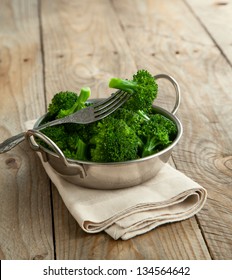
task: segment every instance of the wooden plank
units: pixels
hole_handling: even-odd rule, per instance
[[[0,259],[49,259],[53,258],[52,220],[51,221],[49,180],[45,174],[36,155],[23,143],[9,152],[0,155]],[[44,100],[41,51],[40,46],[40,37],[38,11],[38,5],[37,0],[9,1],[1,1],[0,18],[0,94],[1,100],[0,105],[1,119],[0,128],[1,126],[0,142],[11,136],[24,130],[24,123],[26,120],[33,119],[41,115],[44,111],[45,107]]]
[[[231,124],[232,97],[230,91],[232,83],[231,67],[211,38],[183,1],[171,1],[166,6],[164,2],[138,1],[136,6],[135,1],[114,1],[114,5],[136,62],[139,68],[146,68],[153,72],[162,72],[171,74],[176,78],[182,89],[182,102],[178,114],[184,126],[184,133],[179,145],[175,149],[173,153],[173,159],[177,168],[188,176],[207,188],[209,197],[206,205],[202,211],[197,215],[199,223],[211,255],[213,259],[232,259],[232,213],[231,202],[232,194],[231,185],[232,181],[231,164],[231,146],[232,132],[229,128]],[[133,17],[139,20],[133,22]],[[134,9],[131,11],[132,2]]]
[[[231,1],[225,1],[203,0],[205,1],[197,0],[186,0],[186,2],[200,21],[203,26],[207,31],[213,39],[222,52],[228,60],[232,67],[232,19],[232,5]]]
[[[120,27],[117,23],[117,19],[108,0],[93,1],[89,0],[85,1],[69,1],[69,3],[60,0],[58,1],[42,1],[42,16],[45,56],[46,66],[45,70],[46,78],[46,85],[48,100],[50,100],[54,93],[63,90],[68,90],[79,91],[81,87],[86,86],[91,87],[92,93],[92,97],[104,97],[109,95],[108,82],[112,75],[132,76],[136,68],[128,48],[124,41]]]
[[[143,32],[144,25],[139,26],[141,32],[135,32],[132,37],[128,39],[128,28],[133,30],[134,24],[140,23],[140,17],[134,17],[133,13],[143,1],[133,2],[127,1],[126,13],[119,8],[124,6],[125,1],[114,1],[114,8],[109,1],[104,0],[98,1],[73,1],[65,2],[61,1],[42,1],[42,23],[46,70],[46,94],[49,100],[55,92],[67,89],[77,91],[83,84],[92,87],[94,97],[104,97],[109,92],[107,83],[110,76],[130,77],[136,70],[135,64],[141,63],[142,57],[149,61],[146,52],[150,47],[149,55],[154,52],[151,43],[146,41],[146,47],[140,37]],[[182,222],[161,227],[156,230],[128,241],[115,241],[105,234],[90,235],[83,232],[69,213],[63,203],[54,186],[53,195],[56,253],[58,259],[158,259],[209,259],[210,257],[195,218]],[[119,13],[114,11],[116,5],[122,15],[121,23],[118,18]],[[126,17],[130,18],[130,26],[124,25],[123,21]],[[131,49],[134,57],[137,50],[143,56],[133,59]],[[124,28],[127,36],[125,40]],[[206,39],[206,43],[212,43]],[[150,61],[146,65],[152,65]],[[150,69],[154,72],[154,67]],[[134,9],[130,10],[133,5]]]

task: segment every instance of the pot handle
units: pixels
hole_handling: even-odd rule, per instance
[[[56,154],[66,167],[73,168],[77,169],[77,173],[73,175],[81,174],[80,175],[81,178],[85,178],[87,174],[84,168],[81,164],[71,163],[68,162],[65,156],[60,148],[48,137],[38,130],[30,129],[25,133],[25,137],[28,142],[29,142],[30,146],[34,151],[41,152],[44,161],[48,161],[47,160],[45,157],[44,151],[42,151],[39,145],[38,145],[33,137],[37,137],[47,144]]]
[[[180,103],[181,96],[179,84],[177,82],[172,76],[165,74],[158,74],[154,76],[155,79],[159,79],[162,78],[166,79],[170,81],[174,87],[176,95],[176,101],[174,107],[171,112],[174,116],[177,111],[179,107]]]

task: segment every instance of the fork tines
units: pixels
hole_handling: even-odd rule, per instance
[[[115,93],[107,99],[104,100],[96,103],[96,104],[92,105],[94,106],[94,109],[95,119],[102,118],[102,115],[106,116],[112,113],[127,101],[131,95],[131,94],[128,93],[123,91],[118,91]]]

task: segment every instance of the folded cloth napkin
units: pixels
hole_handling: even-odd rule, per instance
[[[116,240],[120,238],[126,240],[147,232],[163,224],[173,222],[184,220],[196,214],[203,207],[207,197],[207,193],[204,188],[183,174],[170,166],[169,164],[165,164],[164,166],[154,178],[140,185],[129,188],[113,190],[101,190],[84,188],[68,182],[55,172],[48,162],[44,162],[40,154],[38,153],[46,172],[56,187],[68,209],[83,230],[89,233],[95,233],[103,231],[103,230]]]
[[[41,161],[48,175],[57,188],[66,206],[83,230],[89,233],[96,233],[104,230],[115,240],[120,238],[126,240],[149,231],[163,224],[187,219],[197,213],[203,206],[206,200],[207,194],[205,189],[180,172],[171,167],[167,163],[154,178],[140,185],[125,189],[109,190],[100,190],[84,188],[65,181],[60,175],[56,173],[49,163]]]

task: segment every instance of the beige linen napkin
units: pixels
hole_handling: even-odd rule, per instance
[[[89,233],[95,233],[103,231],[107,232],[115,240],[120,238],[126,240],[147,232],[163,224],[183,220],[195,215],[203,206],[206,200],[207,194],[206,190],[201,186],[180,172],[173,168],[167,163],[154,178],[140,185],[125,189],[111,190],[99,190],[80,187],[66,181],[58,174],[54,170],[48,162],[44,162],[39,154],[42,163],[48,175],[58,190],[66,206],[83,230]]]

